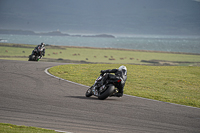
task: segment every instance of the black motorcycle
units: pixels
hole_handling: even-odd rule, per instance
[[[121,83],[121,79],[113,78],[115,79],[105,79],[105,78],[108,73],[103,74],[105,75],[100,75],[96,80],[94,84],[94,85],[91,86],[86,92],[85,96],[88,97],[92,96],[93,95],[98,97],[98,99],[103,100],[110,96],[114,96],[114,94],[118,92],[118,89],[117,88],[120,83]]]
[[[29,60],[27,61],[39,61],[40,58],[41,60],[41,57],[40,56],[42,51],[37,48],[35,48],[32,52],[31,56],[30,54],[29,56]]]

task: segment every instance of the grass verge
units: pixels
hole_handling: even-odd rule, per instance
[[[59,59],[59,62],[66,62],[66,60],[77,61],[81,62],[94,63],[115,63],[132,64],[153,65],[182,65],[186,66],[191,65],[199,65],[200,63],[200,55],[188,54],[173,53],[145,51],[120,49],[114,49],[92,48],[79,47],[59,46],[46,46],[46,55],[45,57],[47,61],[49,59],[51,62],[53,58],[55,61]],[[36,45],[14,44],[12,44],[0,43],[0,58],[6,58],[8,59],[19,58],[23,56],[26,60],[28,60],[28,56],[32,53],[32,51]],[[43,61],[43,58],[42,60],[39,61]]]
[[[179,104],[191,106],[200,108],[200,67],[190,66],[148,66],[134,65],[126,64],[128,71],[128,76],[126,84],[124,93],[130,95],[142,97],[167,102]],[[71,64],[67,65],[56,66],[49,69],[49,72],[54,75],[68,80],[89,86],[91,86],[99,75],[100,70],[117,68],[122,64]]]
[[[0,132],[3,133],[57,133],[53,130],[50,130],[41,128],[31,127],[23,126],[19,126],[11,124],[0,123]]]

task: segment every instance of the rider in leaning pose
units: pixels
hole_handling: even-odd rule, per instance
[[[45,55],[45,46],[44,48],[45,44],[45,43],[42,42],[41,44],[34,48],[38,50],[39,54],[39,58],[41,58],[43,54],[44,57]]]
[[[114,79],[118,78],[116,79],[121,79],[121,82],[118,88],[119,90],[118,92],[113,95],[113,96],[122,97],[123,95],[123,88],[124,88],[127,77],[127,70],[126,66],[122,66],[124,65],[120,66],[118,69],[114,69],[110,70],[111,69],[105,70],[101,70],[100,74],[101,72],[102,76],[104,73],[108,73],[110,74],[105,75],[107,76],[105,78],[104,76],[104,81],[106,81],[106,79]],[[111,74],[110,73],[111,73],[115,73],[115,75]]]

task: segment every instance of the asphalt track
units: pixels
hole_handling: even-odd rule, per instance
[[[113,133],[166,133],[200,133],[200,109],[161,102],[128,96],[124,96],[121,98],[112,97],[105,100],[99,100],[95,97],[87,98],[85,97],[86,87],[78,85],[54,78],[46,74],[44,70],[49,67],[59,65],[62,63],[16,61],[0,60],[0,123],[8,123],[20,125],[32,126],[69,132],[78,133],[100,133],[104,132]]]

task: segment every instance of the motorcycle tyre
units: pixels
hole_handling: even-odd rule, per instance
[[[30,56],[32,55],[29,55],[29,60],[27,61],[31,61]]]
[[[40,61],[39,60],[38,56],[35,56],[34,60],[36,61]]]
[[[91,88],[93,87],[91,87],[86,91],[85,96],[88,97],[92,96],[93,94]],[[90,91],[89,92],[89,90],[90,90]]]
[[[115,87],[116,86],[110,85],[109,85],[108,89],[104,92],[102,92],[104,93],[99,96],[98,95],[98,99],[103,100],[107,98],[109,96],[113,94]]]
[[[29,60],[27,61],[33,61],[33,59],[32,55],[29,55]]]

